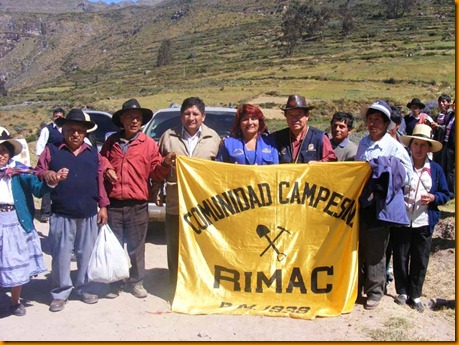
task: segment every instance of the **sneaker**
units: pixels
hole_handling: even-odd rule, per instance
[[[61,299],[53,299],[50,305],[50,306],[49,310],[52,312],[58,312],[64,309],[66,301]]]
[[[407,301],[407,299],[408,299],[406,294],[399,294],[398,296],[394,298],[394,302],[397,304],[401,305],[405,305]]]
[[[98,302],[98,296],[94,294],[86,293],[82,293],[80,296],[81,301],[87,304],[94,304]]]
[[[147,292],[144,287],[140,284],[135,284],[137,285],[132,285],[131,290],[131,294],[138,298],[146,298],[147,296]]]
[[[18,316],[22,316],[26,315],[26,310],[24,306],[20,303],[19,303],[15,305],[10,305],[10,311],[12,315]]]
[[[379,299],[378,301],[369,299],[367,299],[364,306],[364,309],[368,310],[372,310],[376,308],[377,308],[380,303]]]
[[[412,299],[411,298],[407,300],[407,304],[413,309],[421,313],[425,312],[424,311],[424,307],[421,301],[417,302],[416,302]]]

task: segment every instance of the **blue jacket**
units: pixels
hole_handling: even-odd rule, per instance
[[[429,203],[428,213],[430,233],[432,234],[435,226],[438,222],[440,218],[440,212],[437,205],[442,205],[449,201],[450,195],[444,173],[440,165],[435,162],[430,161],[430,166],[432,182],[432,186],[430,192],[432,194],[436,197],[433,203]]]
[[[372,170],[372,174],[365,186],[359,199],[361,208],[359,216],[367,222],[373,228],[395,225],[403,225],[407,226],[410,222],[406,212],[404,199],[403,186],[406,174],[404,167],[398,158],[390,156],[383,156],[369,160]]]
[[[40,198],[45,194],[50,192],[53,189],[44,182],[39,180],[36,175],[28,174],[20,174],[12,177],[12,190],[16,213],[19,221],[24,230],[28,233],[34,230],[33,220],[35,211],[33,196]]]
[[[250,164],[247,157],[244,140],[241,138],[228,137],[224,139],[222,144],[219,149],[216,159],[216,161],[241,164],[247,165]],[[278,152],[275,146],[273,138],[263,135],[258,135],[255,153],[255,165],[265,165],[278,164],[279,162]]]

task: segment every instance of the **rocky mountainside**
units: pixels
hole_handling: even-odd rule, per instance
[[[225,92],[229,90],[228,97],[233,103],[263,93],[275,96],[291,91],[279,91],[283,85],[297,83],[303,88],[305,83],[311,87],[326,82],[338,91],[329,95],[321,91],[311,97],[336,100],[349,98],[356,103],[368,97],[370,89],[391,90],[401,98],[412,98],[414,93],[419,97],[435,95],[455,88],[451,71],[454,67],[454,4],[449,0],[419,0],[414,8],[401,18],[387,19],[381,0],[326,0],[312,3],[329,16],[319,35],[309,36],[306,31],[292,56],[284,55],[282,36],[283,11],[292,0],[142,0],[111,5],[80,0],[0,0],[0,92],[3,105],[27,104],[63,104],[71,106],[91,103],[101,107],[112,106],[100,103],[111,99],[165,94],[164,104],[182,93],[188,94],[203,87],[218,91],[218,101],[223,102]],[[163,41],[169,41],[171,61],[161,67],[157,66],[158,51]],[[348,36],[342,33],[343,12],[352,17],[353,28]],[[350,89],[343,98],[339,90]]]
[[[135,2],[128,0],[116,3],[107,4],[101,1],[75,0],[1,0],[0,5],[0,12],[11,12],[53,14],[60,13],[83,12],[89,12],[118,9],[130,6],[148,6],[155,5],[163,0],[139,0]]]
[[[271,1],[263,5],[259,5],[257,0],[242,1],[238,0],[229,2],[205,0],[193,2],[189,0],[140,0],[135,3],[126,2],[113,5],[84,1],[60,0],[40,0],[40,8],[25,0],[1,0],[0,7],[0,79],[10,92],[48,84],[60,77],[76,72],[84,71],[91,74],[95,71],[109,69],[116,75],[116,68],[124,69],[128,63],[134,70],[137,62],[127,56],[136,55],[141,58],[151,53],[163,38],[169,38],[204,30],[210,17],[203,23],[199,23],[199,19],[193,20],[192,16],[199,18],[209,13],[217,13],[230,18],[239,12],[243,13],[260,11],[267,13],[280,7]],[[224,23],[211,23],[211,27],[228,26]],[[154,56],[150,66],[142,67],[148,69],[154,66]],[[54,5],[56,13],[51,13]],[[275,2],[283,3],[287,1],[283,0]],[[5,7],[12,11],[4,11]]]

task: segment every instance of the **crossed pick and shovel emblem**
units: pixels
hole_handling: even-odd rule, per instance
[[[260,255],[261,258],[265,253],[266,253],[268,249],[272,247],[277,254],[277,259],[278,261],[282,261],[286,256],[286,254],[279,251],[275,244],[275,241],[285,232],[292,234],[288,230],[282,227],[278,226],[276,227],[281,230],[272,241],[268,235],[270,231],[267,226],[263,225],[264,224],[259,224],[256,229],[257,234],[260,238],[265,237],[269,243],[269,244],[263,251]]]

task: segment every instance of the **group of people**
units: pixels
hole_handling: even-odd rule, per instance
[[[88,132],[93,131],[96,125],[82,109],[72,109],[65,117],[63,109],[57,109],[53,122],[42,131],[46,144],[36,149],[39,156],[36,168],[26,167],[12,160],[20,151],[20,143],[8,136],[0,140],[0,237],[4,242],[21,244],[14,248],[0,244],[0,287],[12,287],[10,312],[17,316],[25,315],[25,309],[20,300],[21,287],[33,276],[45,270],[39,240],[33,225],[33,197],[50,196],[49,226],[49,240],[52,259],[50,312],[62,311],[72,291],[85,303],[96,304],[99,296],[92,291],[86,274],[100,224],[108,224],[122,245],[126,244],[131,266],[129,279],[110,284],[106,298],[115,298],[124,290],[139,298],[145,298],[147,293],[143,285],[145,274],[145,242],[148,226],[148,201],[154,184],[153,195],[157,204],[162,205],[162,183],[167,193],[166,224],[167,257],[171,286],[175,288],[178,270],[179,236],[178,191],[175,161],[178,155],[238,164],[259,165],[360,160],[370,162],[373,173],[362,194],[360,228],[359,269],[359,291],[366,294],[365,309],[376,309],[383,294],[386,280],[386,250],[390,235],[393,239],[395,285],[398,295],[395,301],[400,304],[406,303],[422,312],[420,297],[427,266],[433,229],[439,218],[438,206],[447,202],[450,196],[442,168],[428,157],[429,152],[438,152],[444,145],[434,138],[431,127],[423,123],[415,124],[411,133],[397,137],[390,132],[397,128],[392,118],[394,112],[386,102],[379,100],[361,111],[369,133],[357,146],[348,138],[353,128],[354,117],[351,113],[336,112],[331,120],[331,135],[308,124],[311,107],[301,95],[291,95],[282,109],[287,123],[287,128],[272,133],[268,131],[263,113],[257,105],[243,104],[238,107],[230,135],[222,140],[214,130],[205,125],[205,104],[199,97],[186,98],[181,105],[181,125],[165,131],[158,144],[140,130],[152,117],[152,110],[141,107],[137,99],[129,99],[113,116],[111,121],[121,129],[106,140],[100,152],[87,141]],[[78,266],[75,282],[71,279],[70,270],[72,251]],[[449,122],[442,122],[449,141],[455,137]]]
[[[148,223],[147,205],[150,179],[160,182],[169,174],[174,153],[162,157],[155,142],[140,131],[141,126],[147,123],[152,116],[151,110],[142,108],[134,98],[124,103],[122,108],[113,115],[112,121],[120,127],[120,131],[109,138],[100,152],[87,140],[88,132],[93,131],[96,125],[82,109],[72,109],[65,117],[57,115],[54,121],[56,128],[48,128],[48,137],[61,135],[62,139],[55,142],[49,141],[40,155],[36,168],[23,166],[11,159],[21,152],[22,145],[10,136],[0,139],[0,215],[2,219],[0,227],[0,286],[12,288],[10,307],[12,315],[25,316],[26,310],[20,300],[21,287],[33,276],[45,270],[39,239],[33,225],[34,207],[33,196],[40,197],[49,192],[51,201],[50,227],[48,239],[52,258],[51,269],[51,296],[50,311],[57,312],[63,310],[72,290],[84,303],[93,304],[98,302],[98,295],[93,292],[87,274],[90,257],[94,248],[100,225],[109,224],[121,244],[127,243],[127,248],[131,263],[129,280],[112,285],[108,298],[118,297],[120,287],[139,298],[148,296],[142,284],[145,272],[145,240]],[[72,253],[74,253],[77,266],[75,281],[70,277]]]

